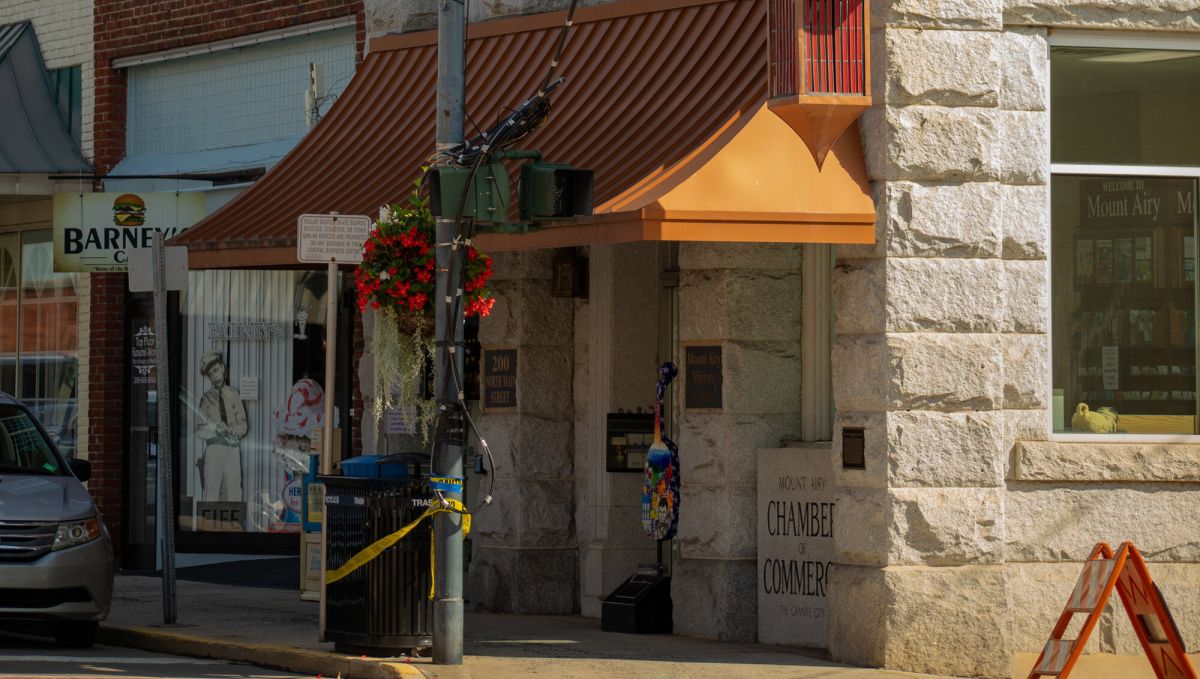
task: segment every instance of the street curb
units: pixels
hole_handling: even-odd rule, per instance
[[[226,641],[157,629],[101,625],[97,641],[104,644],[195,657],[209,658],[240,662],[287,671],[331,678],[340,676],[344,679],[391,679],[410,677],[423,679],[426,675],[418,668],[409,664],[366,659],[319,651],[314,651],[279,645]]]

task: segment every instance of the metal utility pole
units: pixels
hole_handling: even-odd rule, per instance
[[[174,530],[172,437],[170,407],[172,398],[169,383],[167,314],[167,303],[166,252],[161,231],[155,229],[152,249],[154,284],[156,376],[158,432],[158,475],[162,540],[161,545],[163,622],[166,626],[175,624],[177,617]]]
[[[435,370],[435,400],[447,412],[436,434],[433,471],[436,476],[463,478],[462,418],[451,373],[451,360],[457,365],[457,374],[462,375],[463,316],[461,306],[445,303],[456,294],[458,275],[456,263],[463,259],[449,247],[455,236],[455,219],[440,218],[436,223]],[[460,514],[439,512],[434,518],[437,587],[434,610],[433,659],[436,664],[460,665],[463,660],[463,600],[462,596],[463,540]],[[441,0],[438,25],[437,150],[443,152],[464,141],[465,73],[465,21],[463,0]],[[458,492],[442,492],[446,497],[462,501],[460,485]]]

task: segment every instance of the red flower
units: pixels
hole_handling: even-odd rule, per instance
[[[390,309],[399,314],[432,314],[432,304],[436,278],[436,264],[433,245],[436,241],[434,220],[422,200],[414,195],[408,204],[388,207],[381,223],[376,223],[364,246],[364,258],[355,273],[355,285],[359,309]],[[491,258],[467,245],[466,275],[463,281],[465,316],[488,315],[494,303],[486,284],[491,274]]]

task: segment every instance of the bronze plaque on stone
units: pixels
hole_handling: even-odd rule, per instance
[[[483,383],[482,406],[485,411],[512,410],[517,407],[517,393],[516,382],[518,355],[518,349],[502,347],[485,347],[483,353],[482,379]]]
[[[842,434],[842,460],[843,468],[850,469],[865,469],[865,429],[861,427],[843,427]]]
[[[720,411],[723,407],[723,367],[722,346],[718,344],[689,344],[684,346],[685,382],[685,410]]]

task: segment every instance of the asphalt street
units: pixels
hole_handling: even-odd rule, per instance
[[[22,677],[53,677],[57,679],[112,677],[123,679],[217,679],[283,679],[305,676],[217,660],[191,658],[99,645],[86,649],[69,649],[56,647],[51,640],[0,631],[0,678],[11,679]]]

